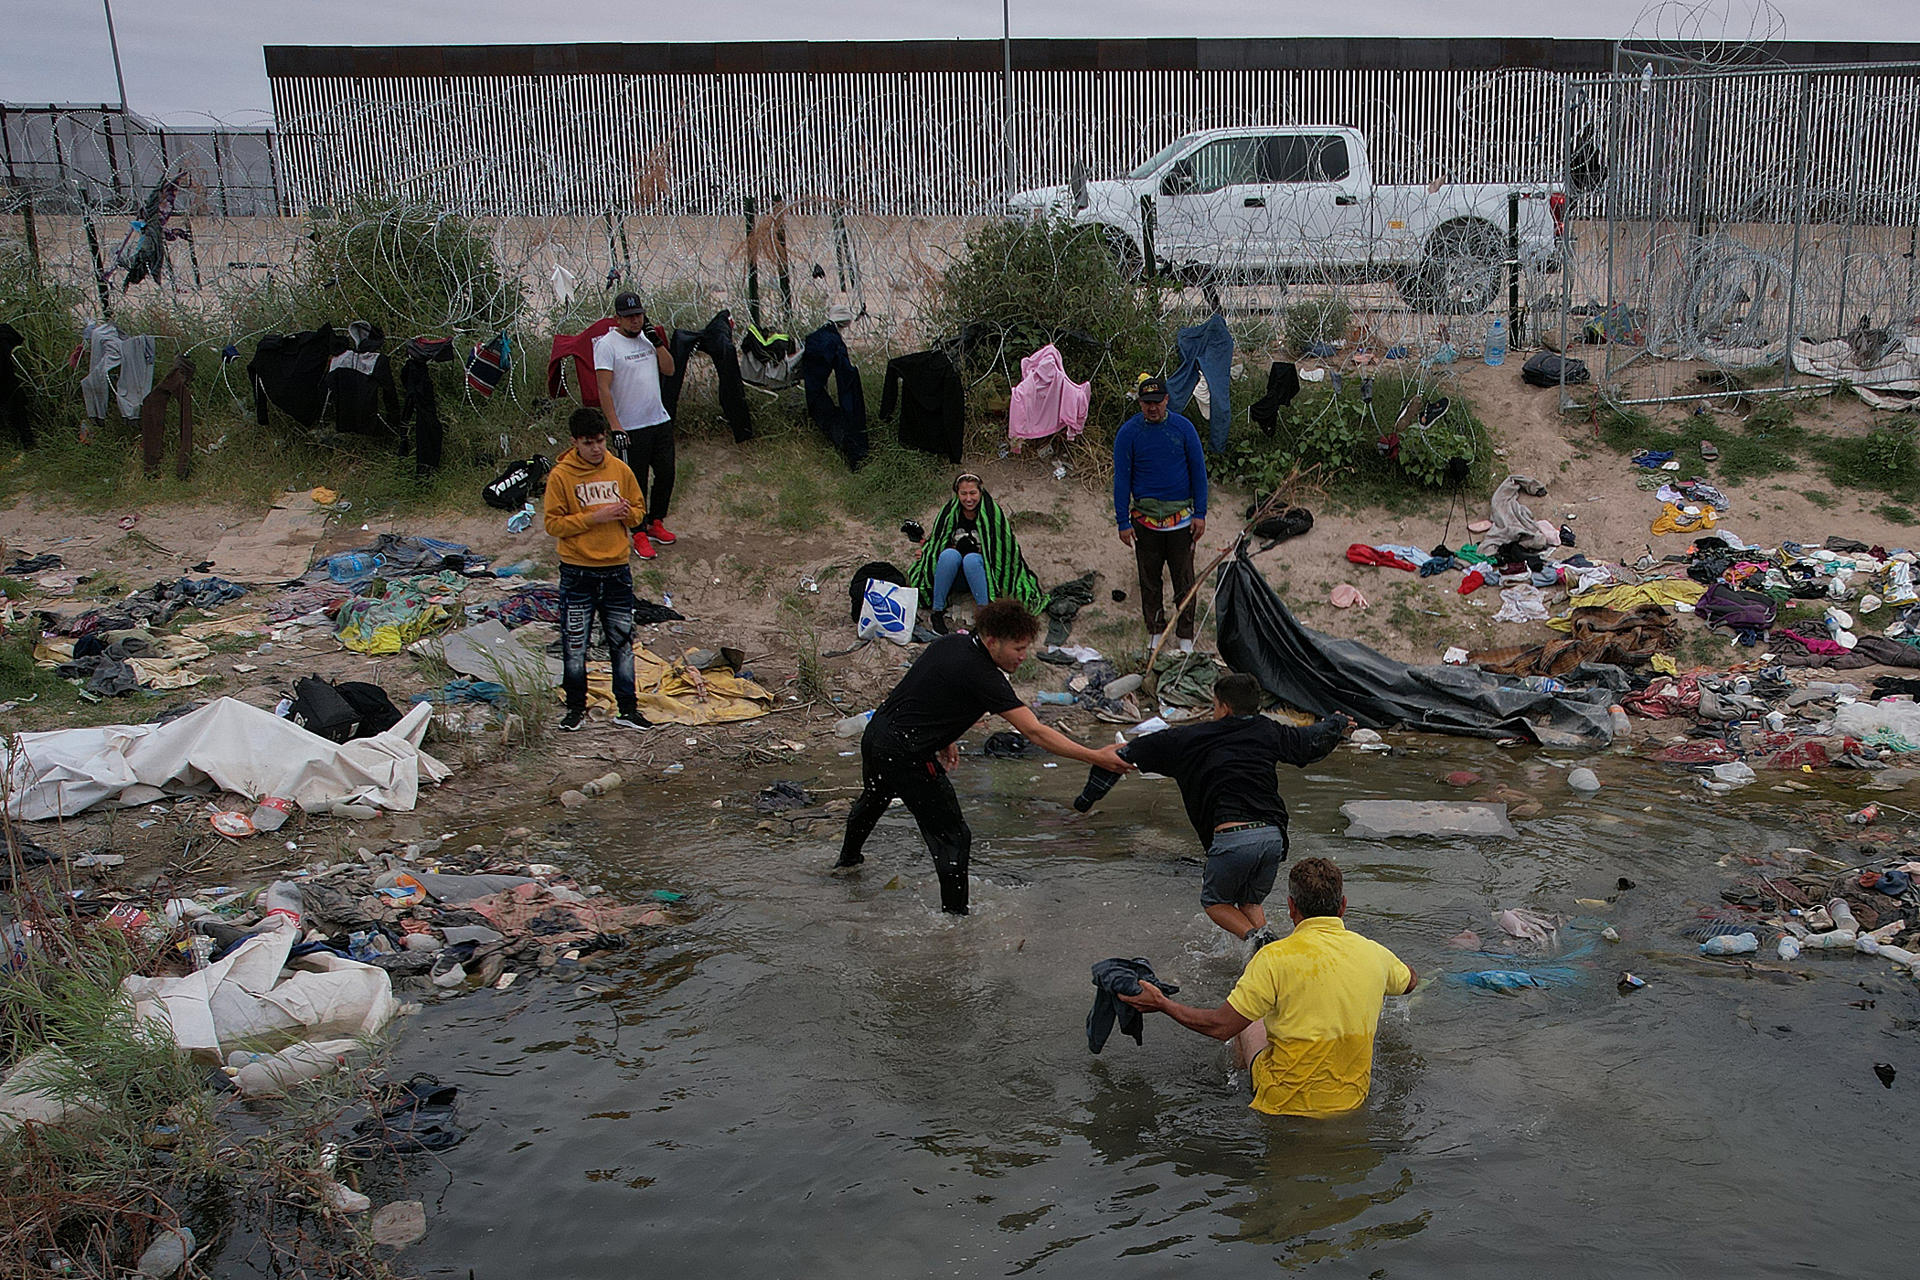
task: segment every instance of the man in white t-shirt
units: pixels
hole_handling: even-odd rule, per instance
[[[610,447],[628,464],[645,494],[647,523],[632,532],[633,551],[644,560],[655,558],[654,544],[671,545],[676,539],[664,524],[675,476],[675,447],[672,421],[661,400],[661,379],[676,371],[663,328],[650,324],[644,307],[636,293],[622,292],[614,298],[615,327],[594,340],[592,350],[601,407],[608,421]]]

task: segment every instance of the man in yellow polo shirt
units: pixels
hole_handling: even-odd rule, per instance
[[[1141,995],[1118,997],[1138,1010],[1163,1012],[1184,1026],[1221,1041],[1235,1040],[1238,1063],[1251,1065],[1255,1109],[1275,1115],[1326,1117],[1354,1110],[1364,1103],[1370,1088],[1374,1040],[1384,997],[1411,992],[1418,976],[1388,949],[1345,928],[1343,920],[1347,907],[1341,872],[1331,861],[1315,857],[1294,864],[1289,874],[1288,913],[1295,926],[1290,934],[1258,951],[1225,1002],[1212,1011],[1176,1003],[1149,982],[1141,982]]]

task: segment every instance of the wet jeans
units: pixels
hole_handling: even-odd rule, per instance
[[[611,653],[613,691],[621,715],[631,715],[635,710],[635,673],[632,649],[634,622],[634,599],[630,568],[626,565],[594,568],[562,564],[560,570],[560,607],[563,648],[563,684],[568,712],[584,712],[586,705],[588,639],[593,620],[598,617],[603,638]]]
[[[940,551],[936,561],[933,583],[932,609],[945,610],[952,589],[963,569],[968,586],[977,606],[985,605],[991,598],[983,557],[978,552],[963,554],[952,546]]]
[[[862,847],[895,796],[899,796],[914,817],[932,856],[940,887],[942,911],[968,915],[968,869],[971,835],[950,781],[936,761],[912,758],[898,743],[890,726],[876,713],[862,737],[863,790],[850,811],[838,865],[853,865],[863,861]]]

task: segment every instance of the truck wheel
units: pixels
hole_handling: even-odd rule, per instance
[[[1131,281],[1140,278],[1143,272],[1143,257],[1140,249],[1129,235],[1115,227],[1102,227],[1102,238],[1113,261],[1118,275],[1122,280]]]
[[[1436,230],[1430,239],[1422,262],[1400,286],[1410,305],[1449,314],[1477,314],[1492,306],[1500,294],[1504,246],[1499,230],[1482,220],[1451,223]]]

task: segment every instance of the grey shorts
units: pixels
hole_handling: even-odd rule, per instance
[[[1285,829],[1272,826],[1261,826],[1216,833],[1205,863],[1201,897],[1202,907],[1223,904],[1233,905],[1262,903],[1273,889],[1280,864],[1287,858],[1288,844]]]

